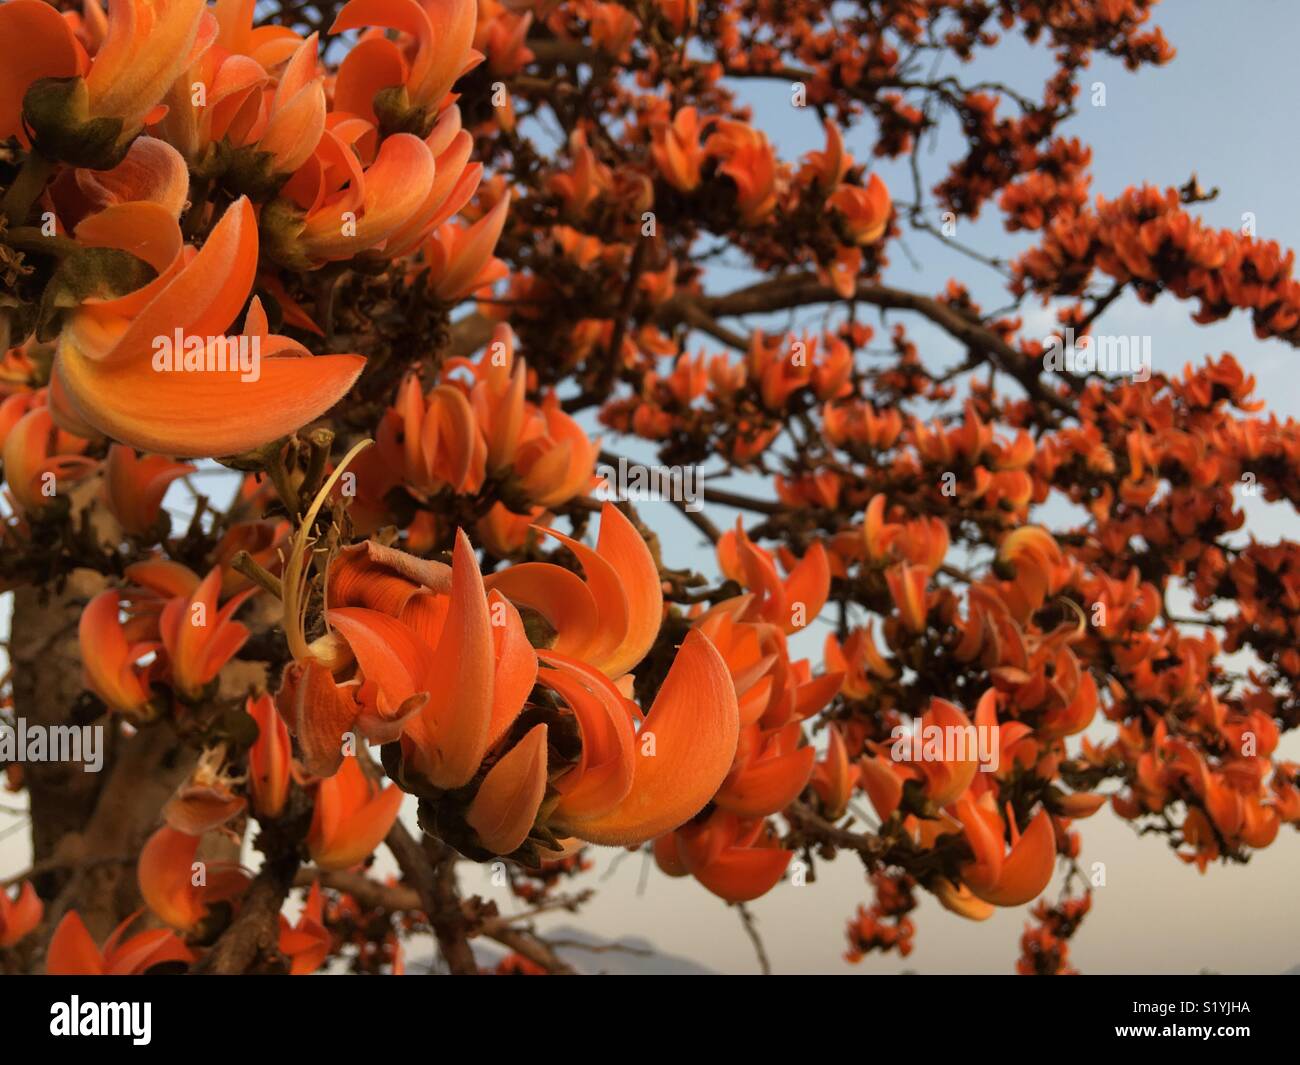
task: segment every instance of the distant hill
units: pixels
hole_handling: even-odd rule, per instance
[[[574,946],[562,945],[556,947],[556,952],[581,973],[595,975],[716,975],[716,972],[688,958],[659,952],[651,942],[637,935],[611,940],[596,936],[585,930],[569,926],[546,928],[545,937],[550,943],[581,944]],[[475,941],[475,953],[484,965],[495,965],[505,954],[504,949],[494,944]],[[583,947],[600,948],[596,950],[588,950]]]
[[[660,952],[646,939],[634,935],[610,941],[581,929],[565,925],[545,929],[545,939],[556,946],[556,952],[583,975],[718,975],[715,971],[687,958]],[[474,955],[483,969],[493,968],[508,952],[497,944],[485,940],[473,940]],[[408,959],[407,971],[413,974],[430,972],[433,962],[432,957],[426,956]]]

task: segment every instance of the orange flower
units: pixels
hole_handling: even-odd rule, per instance
[[[162,500],[171,482],[195,471],[195,466],[173,462],[159,455],[138,456],[132,448],[114,443],[110,448],[105,464],[104,498],[111,512],[128,535],[142,537],[156,528],[161,512]]]
[[[822,151],[809,151],[804,158],[804,165],[799,177],[806,181],[814,181],[826,189],[836,189],[853,163],[853,157],[844,150],[843,137],[837,125],[829,119],[824,119],[823,126],[826,137],[826,148]]]
[[[46,972],[50,975],[139,975],[156,966],[171,963],[191,964],[195,957],[172,929],[151,929],[126,939],[124,934],[139,916],[139,911],[129,916],[110,934],[102,949],[96,946],[76,910],[69,910],[60,922],[51,939],[46,956]]]
[[[730,178],[737,188],[737,207],[745,224],[754,225],[764,220],[776,206],[777,198],[776,182],[777,168],[774,151],[764,134],[747,123],[729,120],[720,120],[705,144],[705,152],[721,160],[718,172]]]
[[[463,392],[452,386],[437,386],[426,397],[422,396],[416,378],[408,377],[398,397],[398,406],[403,415],[403,438],[405,449],[407,483],[418,490],[427,491],[446,486],[460,494],[475,494],[482,486],[486,470],[487,448],[478,431],[472,409]]]
[[[701,824],[690,824],[655,841],[654,854],[659,868],[669,876],[692,875],[710,892],[732,903],[751,901],[767,893],[780,881],[795,852],[780,847],[770,829],[762,819],[746,821],[727,811],[719,811]]]
[[[355,758],[346,758],[338,772],[318,784],[313,818],[307,838],[308,849],[317,866],[326,870],[347,869],[362,862],[386,836],[396,819],[404,795],[395,785],[380,789],[368,779]]]
[[[844,220],[850,239],[859,246],[870,244],[879,240],[887,228],[892,208],[891,198],[886,186],[878,175],[873,174],[865,187],[841,185],[829,199],[829,204],[839,211]]]
[[[684,193],[691,193],[700,185],[700,171],[705,155],[700,143],[700,125],[696,109],[689,106],[679,110],[669,124],[655,126],[651,151],[652,157],[661,175],[674,187]]]
[[[347,391],[362,369],[363,359],[352,355],[309,357],[298,343],[266,332],[266,317],[255,299],[244,327],[260,352],[256,379],[224,367],[233,341],[220,335],[246,299],[256,270],[258,241],[252,205],[242,198],[228,209],[197,254],[186,253],[176,221],[157,204],[135,203],[112,207],[81,223],[76,234],[80,243],[137,253],[159,271],[156,280],[118,298],[84,304],[70,315],[60,338],[53,370],[76,415],[100,431],[126,444],[162,454],[201,456],[236,454],[280,437],[322,414]],[[159,371],[159,338],[170,342],[178,334],[187,342],[170,370]],[[191,339],[203,346],[203,368],[189,369]]]
[[[232,620],[233,614],[257,589],[248,589],[233,596],[218,610],[218,600],[221,584],[221,571],[215,567],[188,597],[175,596],[164,608],[159,619],[160,638],[167,653],[173,687],[183,698],[196,698],[248,638],[249,630],[242,624]]]
[[[302,911],[296,923],[291,924],[283,914],[279,915],[279,931],[278,948],[281,953],[290,959],[290,975],[310,975],[317,970],[329,955],[332,945],[332,936],[323,923],[323,900],[319,881],[314,881],[312,885]]]
[[[338,751],[340,729],[402,742],[389,774],[410,791],[454,791],[474,782],[482,766],[489,766],[460,815],[475,844],[498,854],[521,848],[543,818],[543,844],[562,834],[619,845],[660,835],[696,813],[718,789],[735,755],[738,715],[734,686],[717,650],[699,632],[688,635],[639,734],[634,726],[639,713],[609,679],[624,676],[645,654],[659,630],[663,603],[658,571],[647,547],[628,519],[607,503],[595,549],[551,531],[578,558],[587,580],[555,564],[531,563],[503,570],[484,582],[468,539],[458,532],[450,568],[371,543],[346,552],[330,571],[328,620],[334,631],[308,645],[300,630],[305,533],[300,531],[285,570],[286,626],[297,662],[288,672],[278,703],[307,753]],[[576,720],[583,746],[576,760],[551,764],[547,728],[539,723],[507,748],[501,747],[538,681],[554,690]],[[538,613],[555,634],[549,651],[534,651],[517,607]],[[303,520],[305,531],[318,509],[327,487]],[[542,808],[551,782],[559,798]]]
[[[452,109],[424,140],[407,132],[385,138],[373,160],[363,167],[364,148],[374,136],[374,128],[362,120],[343,117],[329,124],[312,155],[283,188],[283,197],[263,211],[262,228],[270,234],[269,256],[294,268],[304,270],[328,261],[342,261],[371,250],[391,258],[408,254],[438,225],[465,204],[479,182],[481,166],[467,164],[471,142],[460,126],[459,110]]]
[[[472,49],[477,17],[476,0],[351,0],[342,7],[329,32],[335,34],[368,26],[386,27],[406,36],[400,43],[378,35],[367,35],[343,58],[338,74],[343,96],[336,106],[366,117],[373,115],[377,104],[381,122],[411,121],[407,116],[412,109],[433,116],[456,80],[484,58]],[[391,90],[377,101],[373,98],[380,90]],[[408,41],[415,54],[409,57]]]
[[[799,746],[802,735],[801,723],[796,720],[778,729],[765,732],[754,724],[741,731],[734,766],[713,799],[719,807],[745,819],[760,818],[783,810],[802,793],[812,775],[816,753],[812,746]]]
[[[707,637],[694,630],[687,635],[640,730],[634,731],[631,707],[609,680],[596,670],[554,653],[540,654],[547,666],[538,679],[560,693],[576,714],[583,738],[583,754],[579,764],[554,782],[562,795],[549,822],[555,833],[606,845],[633,846],[679,826],[699,811],[715,793],[733,762],[738,734],[738,712],[734,687],[722,658]]]
[[[286,725],[277,712],[274,701],[264,693],[255,699],[251,697],[246,701],[246,710],[258,726],[258,736],[249,751],[249,783],[253,808],[259,817],[274,819],[283,811],[291,781],[291,745]]]
[[[22,133],[19,114],[34,131],[37,148],[53,157],[103,170],[115,165],[141,127],[153,117],[165,93],[194,59],[211,45],[217,25],[200,0],[113,0],[109,1],[106,33],[92,60],[88,60],[65,19],[37,13],[35,0],[11,0],[3,6],[0,28],[7,43],[23,42],[20,49],[6,49],[5,66],[16,62],[16,67],[0,84],[0,137]]]
[[[913,633],[923,632],[927,626],[928,604],[927,587],[931,571],[926,566],[914,565],[908,562],[901,562],[886,570],[886,579],[892,596],[904,625]]]
[[[104,701],[110,709],[134,717],[147,716],[150,697],[146,668],[135,664],[145,655],[157,647],[157,643],[132,643],[119,618],[120,595],[114,591],[105,591],[94,597],[83,610],[79,623],[79,636],[84,685]]]
[[[537,724],[489,770],[467,811],[466,820],[486,849],[498,854],[509,854],[521,846],[531,832],[547,787],[547,725]]]
[[[506,265],[492,254],[504,226],[509,204],[509,194],[503,196],[477,221],[467,227],[458,223],[448,223],[440,227],[423,247],[423,257],[429,268],[429,284],[432,292],[442,302],[455,303],[506,276],[508,272]]]
[[[3,467],[10,494],[18,507],[29,514],[35,514],[52,503],[56,497],[58,481],[83,476],[94,468],[95,461],[75,453],[85,448],[88,442],[57,427],[48,406],[36,406],[23,415],[6,435],[3,445]]]
[[[557,633],[551,650],[588,663],[614,679],[633,669],[651,647],[662,621],[662,590],[654,560],[634,525],[609,502],[602,505],[600,529],[595,550],[552,529],[538,529],[576,554],[586,577],[585,581],[571,571],[547,564],[527,564],[511,567],[489,576],[484,583],[516,603],[538,612]]]
[[[137,866],[137,875],[141,896],[152,912],[171,927],[183,931],[193,928],[205,917],[211,904],[237,897],[247,888],[250,878],[242,869],[227,863],[208,863],[195,861],[201,837],[179,831],[164,824],[146,842],[140,853]]]
[[[185,160],[173,146],[162,140],[142,135],[133,141],[121,163],[109,170],[78,169],[74,171],[75,187],[84,203],[62,203],[62,191],[57,184],[50,191],[59,209],[60,222],[72,228],[87,216],[119,204],[144,201],[159,204],[174,218],[179,218],[189,197],[189,170]]]
[[[512,463],[529,498],[544,507],[557,506],[582,493],[592,482],[592,469],[600,451],[601,439],[590,440],[577,421],[563,411],[555,394],[550,392],[543,401],[540,410],[531,406]]]
[[[12,947],[34,929],[41,921],[44,911],[43,905],[30,881],[23,881],[16,899],[11,899],[6,889],[0,888],[0,948]]]
[[[780,627],[788,634],[808,626],[820,613],[830,592],[829,558],[823,545],[816,541],[802,559],[790,567],[787,577],[781,578],[770,554],[752,543],[738,518],[736,528],[723,534],[717,545],[718,561],[724,575],[752,590],[759,596],[754,608],[762,618]]]
[[[1055,835],[1050,815],[1041,809],[1021,836],[1012,815],[1005,823],[994,805],[991,794],[986,792],[977,803],[966,797],[956,804],[956,811],[975,860],[962,868],[962,880],[979,899],[997,906],[1016,906],[1032,900],[1045,889],[1052,875],[1056,851]],[[1011,848],[1008,854],[1005,839],[1009,831]]]
[[[920,720],[919,738],[912,738],[910,757],[899,758],[895,755],[896,760],[911,763],[924,780],[926,795],[936,807],[946,806],[964,795],[980,769],[977,744],[964,742],[952,746],[953,759],[929,757],[925,742],[929,736],[975,736],[974,728],[969,718],[960,708],[945,700],[934,698]],[[981,709],[990,705],[995,694],[989,691],[981,701]],[[946,741],[942,749],[946,757],[950,749]]]
[[[258,131],[255,140],[257,149],[270,155],[266,166],[274,173],[291,174],[300,168],[313,153],[325,130],[326,118],[326,103],[323,79],[318,69],[317,52],[317,35],[313,33],[298,48],[288,62],[270,99],[265,126]]]
[[[883,658],[876,647],[871,624],[865,628],[853,630],[841,646],[833,633],[827,636],[823,652],[823,659],[828,669],[842,673],[844,678],[842,689],[848,698],[860,699],[869,695],[873,687],[871,678],[891,680],[897,672]]]
[[[840,728],[833,723],[829,727],[829,740],[825,759],[817,762],[813,768],[811,784],[822,804],[824,815],[834,822],[844,815],[859,779],[859,772],[850,760]]]
[[[42,0],[9,0],[0,5],[0,40],[3,44],[3,59],[0,63],[0,141],[16,136],[25,147],[30,143],[22,117],[24,95],[33,82],[46,77],[70,78],[85,72],[89,61],[58,9]]]

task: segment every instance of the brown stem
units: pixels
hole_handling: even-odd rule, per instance
[[[269,857],[244,896],[237,916],[194,971],[201,974],[234,975],[248,971],[259,958],[275,956],[279,928],[279,913],[290,890],[294,885],[300,861],[296,849]]]
[[[400,821],[395,823],[386,838],[386,843],[399,865],[408,884],[415,889],[433,928],[442,955],[452,974],[477,974],[479,970],[469,944],[469,921],[462,909],[455,878],[455,852],[444,844],[426,837],[423,848]]]

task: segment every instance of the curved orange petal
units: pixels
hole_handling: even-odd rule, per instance
[[[1054,866],[1056,852],[1055,837],[1050,816],[1046,810],[1040,810],[1006,858],[996,889],[982,895],[986,901],[1002,906],[1014,906],[1030,901],[1042,892],[1050,881]]]
[[[708,890],[729,902],[738,903],[757,899],[772,889],[780,880],[794,855],[793,851],[770,847],[744,848],[726,848],[710,863],[693,871],[694,877]]]
[[[148,702],[149,694],[131,659],[131,650],[119,618],[119,594],[110,590],[97,594],[84,608],[79,623],[79,637],[83,670],[87,685],[112,709],[129,713],[140,709]]]
[[[102,975],[105,970],[103,956],[91,937],[78,913],[70,909],[64,916],[55,930],[47,948],[45,968],[48,975]]]
[[[729,779],[716,795],[715,801],[719,807],[746,819],[765,816],[782,810],[797,798],[806,786],[811,776],[816,755],[815,748],[808,746],[788,754],[751,763]]]
[[[172,927],[183,930],[191,928],[201,920],[207,909],[200,894],[192,883],[194,863],[200,837],[185,834],[165,824],[153,834],[141,850],[137,868],[138,883],[144,901],[159,918]]]
[[[578,764],[555,782],[561,796],[555,807],[554,817],[560,821],[590,818],[610,812],[626,797],[632,787],[635,756],[635,734],[626,700],[604,674],[582,662],[543,652],[543,658],[550,668],[539,672],[538,679],[561,695],[573,711],[578,721],[582,742]]]
[[[724,779],[735,756],[740,718],[734,688],[723,658],[705,635],[694,629],[686,636],[639,735],[632,787],[626,798],[609,814],[568,824],[566,832],[592,842],[627,846],[650,839],[684,823],[708,802]]]
[[[520,712],[537,679],[538,669],[537,655],[529,641],[518,611],[497,590],[488,594],[489,611],[493,621],[493,633],[496,664],[494,682],[492,714],[488,730],[487,745],[490,749],[503,737]],[[499,617],[504,619],[501,624],[495,623]]]
[[[315,776],[328,777],[337,772],[343,759],[343,736],[356,730],[359,711],[354,698],[355,687],[342,687],[336,684],[329,669],[311,659],[298,663],[290,663],[285,669],[276,702],[279,711],[298,739],[302,763],[307,772]]]
[[[547,777],[547,725],[538,723],[490,769],[466,814],[466,821],[476,832],[485,847],[497,854],[509,854],[522,845],[531,830],[546,789]]]
[[[4,41],[3,60],[0,64],[0,141],[16,135],[24,146],[30,144],[21,120],[24,95],[34,81],[47,77],[71,77],[80,73],[85,53],[77,42],[69,26],[57,9],[41,0],[11,0],[0,6],[0,41]]]
[[[463,530],[458,530],[453,555],[449,611],[424,684],[431,696],[420,715],[408,725],[408,731],[419,748],[425,770],[434,786],[448,789],[462,786],[472,779],[486,751],[494,701],[494,639],[483,581],[473,549]]]

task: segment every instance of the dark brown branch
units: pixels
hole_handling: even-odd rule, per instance
[[[980,322],[968,318],[955,309],[931,297],[873,283],[859,282],[854,293],[855,300],[883,308],[913,311],[923,316],[974,351],[981,353],[999,369],[1012,377],[1034,398],[1062,414],[1072,414],[1067,404],[1044,384],[1034,362]],[[688,324],[701,311],[714,318],[766,313],[799,307],[839,301],[842,297],[812,274],[803,274],[764,281],[731,293],[717,296],[678,296],[666,304],[660,316]]]
[[[443,844],[426,836],[423,847],[399,820],[393,826],[386,838],[386,843],[399,865],[407,882],[417,893],[435,934],[441,953],[452,974],[477,974],[479,970],[469,944],[470,922],[462,909],[455,879],[455,851]]]

